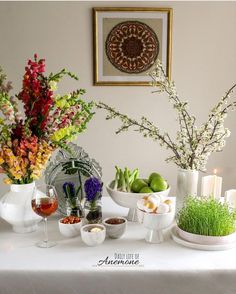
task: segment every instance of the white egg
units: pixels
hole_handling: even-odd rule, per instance
[[[153,211],[153,209],[151,208],[147,208],[149,207],[145,206],[144,211],[148,213],[152,213]]]
[[[155,206],[159,206],[161,202],[161,197],[157,195],[153,194],[151,194],[148,198],[149,201],[155,204]]]
[[[158,214],[168,213],[170,210],[170,209],[169,205],[165,203],[161,203],[158,208],[157,211]]]

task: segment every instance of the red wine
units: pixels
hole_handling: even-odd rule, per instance
[[[46,198],[42,198],[34,199],[32,201],[32,207],[35,213],[43,217],[46,217],[50,215],[56,211],[58,206],[58,202],[56,198],[52,198],[46,197],[48,198],[44,197]]]

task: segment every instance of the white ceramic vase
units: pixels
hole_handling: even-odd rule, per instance
[[[38,223],[43,219],[39,216],[33,212],[31,205],[31,200],[33,195],[33,191],[35,186],[35,182],[28,184],[20,184],[22,185],[12,184],[10,187],[10,191],[3,196],[0,200],[0,216],[7,222],[12,225],[14,232],[19,233],[27,233],[35,231],[37,229]]]
[[[199,172],[196,170],[191,170],[179,169],[178,171],[177,180],[177,184],[176,203],[176,212],[177,212],[183,207],[184,199],[188,196],[197,196],[198,180]]]

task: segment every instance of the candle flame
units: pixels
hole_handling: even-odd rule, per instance
[[[217,173],[217,169],[213,169],[215,170],[213,171],[215,176]]]

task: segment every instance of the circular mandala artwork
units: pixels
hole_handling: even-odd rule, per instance
[[[153,64],[157,58],[159,53],[159,41],[155,33],[152,28],[145,24],[141,22],[137,21],[125,21],[114,26],[108,35],[106,40],[105,47],[106,54],[108,58],[112,65],[121,71],[127,73],[140,73],[145,71],[149,69]]]

